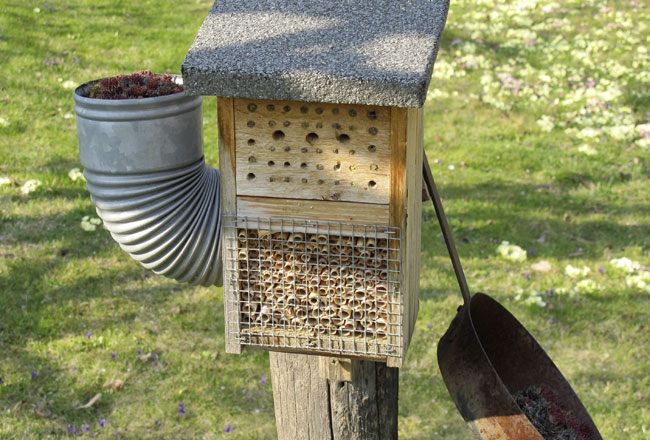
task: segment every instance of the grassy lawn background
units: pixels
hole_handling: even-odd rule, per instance
[[[506,305],[539,340],[579,394],[606,439],[646,439],[650,428],[650,102],[650,11],[643,1],[453,0],[425,110],[425,146],[455,234],[471,288],[488,293]],[[95,215],[83,181],[70,179],[67,172],[79,166],[72,95],[73,87],[90,79],[144,69],[176,73],[212,2],[206,1],[153,1],[85,0],[43,2],[0,0],[0,339],[0,439],[57,438],[78,434],[86,437],[240,439],[274,438],[273,400],[266,353],[249,351],[239,357],[224,353],[222,289],[185,286],[146,272],[124,254],[102,227],[89,232],[81,228],[82,217]],[[470,434],[447,394],[436,363],[436,343],[454,315],[460,297],[433,210],[427,205],[424,212],[420,314],[406,365],[400,376],[400,439],[469,438]],[[216,99],[204,99],[205,150],[208,163],[217,164]],[[499,256],[497,249],[504,240],[523,248],[526,259],[519,261]],[[99,393],[103,396],[89,408],[75,409]],[[155,352],[158,361],[140,359]]]

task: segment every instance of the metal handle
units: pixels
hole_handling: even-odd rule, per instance
[[[424,180],[430,197],[433,203],[440,226],[442,230],[443,237],[451,259],[453,268],[462,294],[465,305],[468,305],[471,297],[462,267],[453,239],[444,211],[441,200],[436,187],[431,171],[427,157],[425,152],[423,152],[423,170]]]

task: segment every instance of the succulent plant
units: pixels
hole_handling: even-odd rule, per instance
[[[127,75],[120,75],[99,80],[92,86],[89,95],[90,98],[119,100],[124,99],[136,99],[170,95],[176,93],[183,92],[183,86],[175,82],[173,76],[169,74],[153,74],[150,70],[146,70]]]

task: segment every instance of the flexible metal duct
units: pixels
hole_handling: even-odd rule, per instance
[[[203,153],[201,97],[187,96],[183,93],[162,97],[118,101],[86,98],[91,82],[78,87],[74,94],[81,162],[83,166],[89,192],[98,214],[117,243],[137,261],[154,272],[179,281],[208,286],[214,284],[221,285],[221,229],[219,172],[205,164]]]

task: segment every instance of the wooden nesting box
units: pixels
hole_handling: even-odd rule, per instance
[[[446,2],[418,2],[422,15],[407,14],[398,2],[382,2],[382,16],[377,20],[376,3],[355,3],[353,12],[335,1],[307,2],[309,11],[289,0],[261,6],[256,2],[216,1],[183,65],[184,86],[189,93],[218,95],[221,210],[224,216],[222,236],[227,352],[239,353],[244,346],[283,351],[376,360],[398,368],[404,361],[418,311],[421,221],[422,143],[422,108],[446,12]],[[443,5],[443,19],[432,20]],[[410,32],[399,34],[400,25]]]

